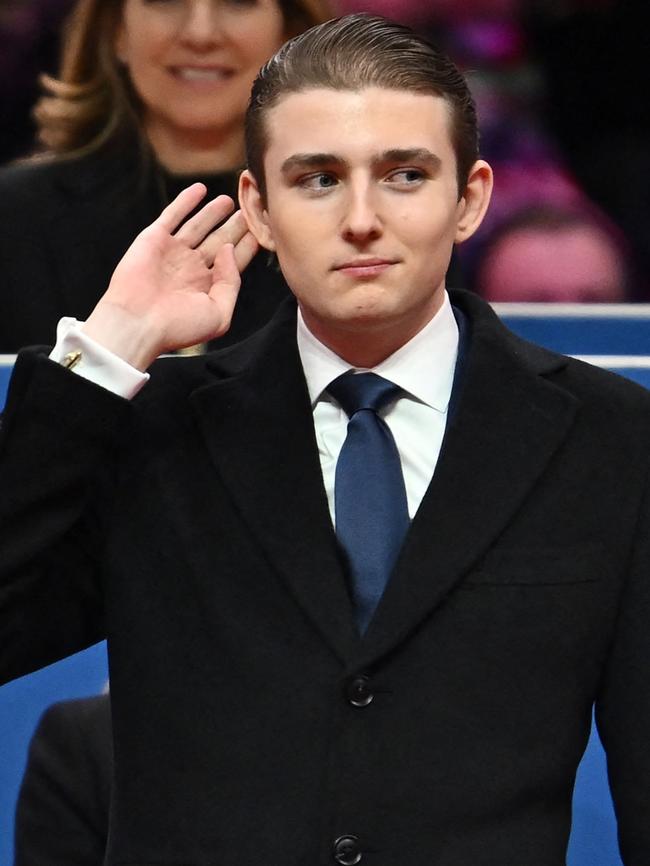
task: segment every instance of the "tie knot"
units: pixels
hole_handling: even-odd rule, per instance
[[[350,371],[338,377],[328,386],[327,390],[339,403],[349,418],[362,409],[368,409],[378,412],[384,407],[398,398],[402,390],[399,386],[373,373],[364,373],[356,374]]]

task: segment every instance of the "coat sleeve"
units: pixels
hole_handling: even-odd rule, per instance
[[[650,473],[647,474],[645,499],[639,512],[634,545],[629,558],[626,584],[621,598],[614,641],[611,646],[596,704],[596,722],[607,756],[608,773],[618,824],[619,845],[625,866],[646,866],[650,861]]]
[[[19,357],[11,381],[0,437],[0,682],[5,682],[44,666],[104,638],[100,568],[103,526],[120,436],[129,424],[130,403],[60,367],[41,354],[29,352]]]
[[[30,744],[27,765],[20,791],[16,810],[14,866],[99,866],[103,863],[106,847],[109,815],[112,771],[112,755],[110,703],[107,695],[64,702],[52,706],[44,713]]]

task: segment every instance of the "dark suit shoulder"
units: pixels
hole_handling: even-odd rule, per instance
[[[574,358],[567,358],[565,365],[555,378],[551,376],[549,378],[573,390],[584,400],[591,399],[601,401],[606,400],[610,410],[618,412],[637,409],[643,412],[650,411],[650,391],[638,383],[621,375],[593,364]]]
[[[0,168],[0,189],[4,195],[8,194],[23,195],[26,189],[33,189],[33,184],[42,183],[50,183],[53,179],[65,174],[70,168],[70,160],[63,161],[50,157],[24,159],[11,163]]]
[[[57,702],[46,709],[41,718],[40,726],[42,729],[70,731],[74,727],[77,733],[87,734],[93,736],[98,733],[102,736],[110,734],[111,726],[111,715],[110,698],[108,693],[84,698],[73,699]]]
[[[59,166],[50,160],[20,162],[0,169],[0,223],[2,227],[0,234],[0,244],[3,238],[13,244],[15,240],[24,240],[26,236],[36,235],[42,233],[42,226],[54,219],[60,205],[58,185],[61,172]]]
[[[23,196],[29,193],[44,195],[44,190],[55,189],[81,196],[90,191],[100,191],[104,186],[112,187],[120,178],[127,178],[130,185],[133,179],[133,175],[143,168],[142,153],[137,149],[132,147],[128,149],[112,146],[81,155],[60,156],[44,155],[14,162],[0,169],[0,190],[5,193]]]
[[[452,301],[461,307],[468,316],[470,323],[471,338],[488,341],[494,346],[498,346],[501,354],[508,362],[526,370],[535,376],[540,376],[571,393],[582,402],[594,401],[614,412],[640,411],[644,413],[650,411],[650,391],[633,381],[596,365],[552,351],[522,338],[509,329],[486,302],[469,292],[457,290],[451,293]]]
[[[22,266],[27,255],[33,256],[37,262],[43,261],[44,249],[50,250],[50,264],[45,268],[42,264],[36,266],[51,272],[61,254],[54,251],[54,244],[65,244],[67,249],[76,245],[78,232],[85,231],[102,216],[102,211],[119,198],[122,189],[128,189],[127,181],[120,176],[118,165],[113,157],[97,153],[77,158],[56,158],[46,157],[18,162],[0,169],[0,250],[6,247],[4,275]],[[28,272],[27,278],[33,282],[34,275]],[[95,214],[96,220],[89,220],[89,213]]]
[[[611,418],[615,422],[622,421],[629,425],[635,418],[647,428],[650,418],[650,391],[635,381],[591,363],[554,352],[525,340],[510,332],[509,340],[515,351],[525,364],[549,382],[571,394],[586,408],[591,406],[599,419]]]
[[[20,793],[16,813],[15,866],[31,866],[34,862],[46,866],[62,866],[73,863],[79,866],[90,866],[102,862],[106,846],[113,766],[110,700],[106,694],[94,697],[60,702],[49,707],[43,715],[31,742],[27,766]]]
[[[112,731],[110,697],[106,694],[58,702],[47,708],[41,717],[30,748],[30,760],[35,761],[49,761],[53,767],[59,760],[70,768],[84,766],[87,771],[95,773],[102,778],[101,785],[109,772],[112,759]]]
[[[619,411],[636,407],[645,410],[650,409],[650,391],[636,382],[600,366],[569,356],[558,353],[528,341],[506,329],[513,350],[523,363],[548,380],[573,392],[583,400],[607,400],[611,408]]]
[[[24,160],[11,164],[0,169],[0,206],[6,213],[11,206],[36,202],[49,203],[52,192],[68,189],[79,189],[85,180],[90,179],[100,163],[95,154],[78,158],[58,158],[46,156]]]
[[[102,695],[64,701],[53,704],[46,710],[41,718],[30,747],[30,762],[35,765],[39,762],[52,768],[65,767],[66,777],[70,784],[84,776],[92,778],[96,787],[96,793],[104,802],[108,801],[113,760],[111,710],[109,694]]]

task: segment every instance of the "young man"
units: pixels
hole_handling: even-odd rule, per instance
[[[241,178],[242,217],[209,234],[226,205],[213,202],[176,230],[201,197],[201,188],[190,188],[133,244],[87,324],[65,325],[51,358],[26,352],[16,367],[0,447],[3,677],[16,676],[109,635],[115,772],[107,864],[220,864],[427,866],[559,866],[565,862],[574,774],[588,735],[594,700],[608,756],[626,866],[646,864],[650,855],[649,628],[647,475],[650,395],[631,383],[527,344],[506,331],[484,303],[463,293],[446,293],[444,278],[452,247],[476,230],[489,200],[491,172],[477,154],[474,109],[462,78],[449,62],[411,32],[381,19],[354,16],[322,25],[290,43],[259,73],[248,114],[249,169]],[[275,253],[297,300],[250,341],[206,357],[162,360],[143,373],[161,351],[204,340],[227,327],[242,267],[258,243]]]

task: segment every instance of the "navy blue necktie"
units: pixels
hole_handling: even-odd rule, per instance
[[[335,379],[327,389],[342,407],[349,419],[346,438],[337,461],[335,479],[335,499],[336,533],[348,560],[355,606],[355,617],[360,633],[364,633],[379,602],[396,561],[409,525],[407,501],[399,454],[390,430],[377,413],[400,396],[401,388],[373,373],[356,374],[349,372]]]

